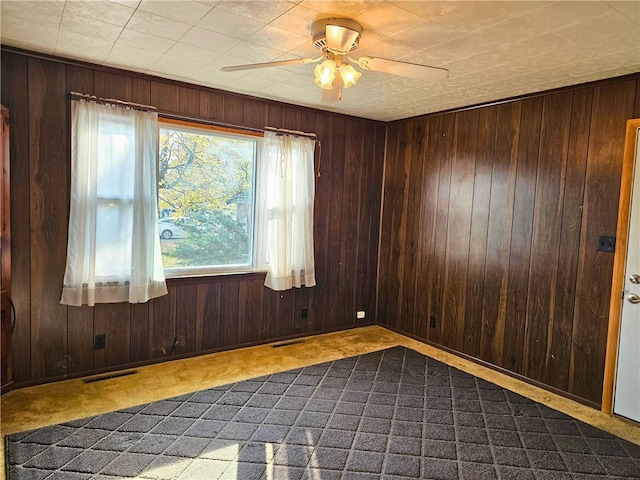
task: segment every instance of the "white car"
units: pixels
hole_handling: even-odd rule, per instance
[[[179,223],[188,219],[180,217],[169,217],[167,218],[163,218],[158,220],[158,229],[160,236],[160,238],[166,240],[174,238],[184,238],[185,234],[184,230],[174,222],[178,221]]]

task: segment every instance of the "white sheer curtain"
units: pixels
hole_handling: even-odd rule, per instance
[[[314,152],[315,142],[309,138],[265,132],[261,160],[263,169],[262,177],[265,181],[262,195],[265,202],[265,222],[268,270],[264,285],[274,290],[284,290],[304,285],[310,287],[315,285],[315,276],[313,234],[313,217],[315,188],[314,167]]]
[[[122,302],[140,303],[167,293],[157,227],[157,159],[158,137],[157,114],[110,105],[74,100],[72,104],[72,137],[71,194],[67,259],[61,303],[69,305]]]

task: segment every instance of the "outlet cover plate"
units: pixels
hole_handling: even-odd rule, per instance
[[[357,317],[358,319],[362,319],[365,318],[365,311],[357,311]]]

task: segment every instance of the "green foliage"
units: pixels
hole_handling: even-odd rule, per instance
[[[251,219],[245,218],[242,222],[243,211],[252,211],[236,201],[239,195],[251,199],[252,195],[245,195],[253,189],[254,162],[256,143],[253,139],[222,135],[215,132],[179,127],[160,128],[158,207],[162,213],[169,212],[171,217],[191,219],[187,221],[175,220],[176,224],[185,232],[185,238],[163,243],[163,256],[167,265],[179,267],[242,264],[250,263],[249,234],[246,224],[251,225]]]
[[[225,212],[214,211],[205,213],[199,212],[192,212],[191,222],[185,221],[176,221],[177,225],[185,232],[185,238],[178,241],[175,249],[171,251],[171,256],[176,257],[176,266],[200,266],[246,264],[250,262],[249,240],[245,225],[235,220],[233,216]]]
[[[173,216],[189,216],[191,212],[199,210],[210,210],[234,211],[234,205],[226,204],[229,199],[252,188],[255,141],[235,137],[223,136],[203,131],[160,128],[159,166],[159,211],[171,211]]]

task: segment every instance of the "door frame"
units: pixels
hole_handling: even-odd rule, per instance
[[[640,126],[640,118],[627,121],[619,203],[615,253],[614,260],[606,349],[601,410],[611,416],[613,412],[614,386],[617,362],[619,339],[619,334],[625,277],[625,269],[630,217],[631,198],[637,137]]]

